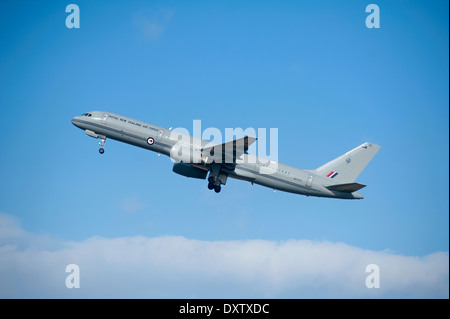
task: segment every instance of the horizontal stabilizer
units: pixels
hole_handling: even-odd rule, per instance
[[[329,190],[351,193],[363,188],[367,186],[362,184],[356,183],[347,183],[345,184],[341,184],[326,186]]]

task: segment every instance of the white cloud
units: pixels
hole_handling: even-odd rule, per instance
[[[137,194],[135,194],[127,197],[123,199],[120,203],[121,210],[126,213],[132,213],[140,211],[145,208],[146,208],[146,204],[142,202]]]
[[[0,298],[20,297],[104,297],[185,298],[363,298],[449,298],[449,253],[439,252],[423,257],[413,257],[361,249],[341,243],[317,242],[306,240],[295,240],[280,242],[260,240],[226,241],[201,241],[172,236],[152,238],[138,236],[111,239],[95,237],[79,242],[58,242],[29,233],[21,229],[16,219],[9,215],[0,215]],[[65,266],[72,263],[80,265],[80,289],[67,289],[65,285]],[[365,267],[369,264],[377,264],[380,268],[380,289],[368,289],[365,285],[366,274]],[[32,242],[42,242],[34,246]]]
[[[140,30],[145,39],[155,39],[161,36],[161,35],[167,26],[173,14],[173,11],[169,9],[162,9],[157,11],[147,12],[142,11],[137,13],[133,18],[133,22],[136,27]]]

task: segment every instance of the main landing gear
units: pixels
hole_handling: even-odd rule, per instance
[[[213,190],[213,188],[215,192],[218,193],[222,190],[221,189],[220,181],[218,181],[214,182],[214,180],[210,180],[208,184],[208,188],[209,190]]]
[[[102,154],[105,152],[104,147],[106,139],[106,137],[101,137],[101,141],[99,143],[100,147],[101,146],[99,150],[99,153]]]
[[[221,166],[218,164],[213,164],[211,168],[211,171],[208,178],[208,188],[209,190],[213,190],[217,193],[221,192],[221,185],[225,185],[228,175],[221,172]]]

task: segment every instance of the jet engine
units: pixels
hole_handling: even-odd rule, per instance
[[[201,179],[206,179],[206,177],[208,173],[208,171],[182,163],[175,163],[173,166],[173,172],[187,177]]]

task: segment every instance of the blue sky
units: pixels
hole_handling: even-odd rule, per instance
[[[261,239],[267,244],[306,240],[318,243],[344,244],[356,249],[426,259],[441,251],[448,266],[449,234],[449,121],[449,62],[448,1],[377,1],[381,14],[381,29],[368,29],[365,25],[365,1],[284,1],[244,2],[200,1],[80,1],[80,29],[68,29],[65,25],[67,1],[30,2],[4,1],[0,2],[0,107],[1,150],[0,155],[0,211],[3,215],[3,248],[8,243],[29,251],[30,240],[22,247],[18,234],[49,240],[53,248],[75,243],[84,247],[91,238],[121,239],[141,236],[149,240],[160,238],[183,238],[194,243],[237,243]],[[368,140],[383,147],[357,180],[369,186],[362,190],[365,200],[353,201],[311,198],[279,192],[231,179],[218,195],[208,190],[205,181],[187,179],[171,172],[172,162],[166,157],[114,141],[107,140],[105,155],[99,156],[97,142],[69,123],[72,117],[91,110],[107,110],[166,127],[184,127],[192,130],[192,120],[202,120],[202,128],[278,128],[279,162],[311,170]],[[26,285],[13,294],[4,289],[1,296],[34,296]],[[280,289],[280,293],[266,296],[306,297],[295,289]],[[0,269],[0,279],[15,275],[19,278],[24,274],[6,267]],[[257,288],[252,285],[245,296],[258,297]],[[18,264],[17,257],[4,255],[3,261]],[[237,288],[231,285],[227,290],[232,298]],[[335,296],[329,293],[318,290],[316,296]],[[444,275],[448,299],[448,267]],[[49,249],[46,240],[35,249]],[[401,292],[379,296],[404,296]],[[60,295],[49,287],[49,296]],[[125,278],[129,275],[118,271],[117,276]],[[347,296],[361,296],[352,290]],[[443,296],[435,291],[429,296]],[[164,297],[176,296],[169,291]]]

